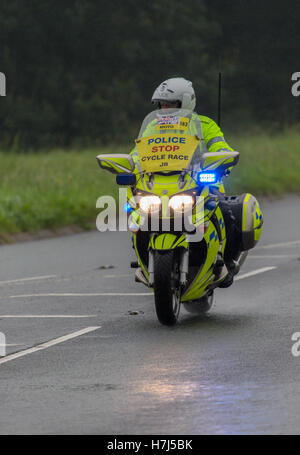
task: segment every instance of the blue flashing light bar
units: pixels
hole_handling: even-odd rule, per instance
[[[125,213],[129,213],[133,210],[129,203],[127,203],[123,205],[123,210]]]
[[[216,173],[211,171],[204,171],[197,174],[197,181],[199,184],[203,184],[216,183],[218,179]]]

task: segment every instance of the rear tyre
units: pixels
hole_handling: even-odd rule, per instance
[[[157,251],[154,252],[154,290],[156,314],[160,323],[164,325],[172,326],[177,322],[180,310],[181,293],[178,278],[179,274],[178,267],[178,263],[173,250],[163,252]]]
[[[209,295],[206,295],[197,300],[189,302],[184,302],[183,304],[185,309],[190,313],[199,315],[207,313],[210,309],[212,307],[214,295],[212,290]]]

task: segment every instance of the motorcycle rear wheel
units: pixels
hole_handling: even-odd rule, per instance
[[[181,294],[180,287],[178,283],[178,264],[175,257],[174,250],[164,251],[166,252],[154,251],[154,292],[156,312],[159,322],[164,325],[171,326],[177,323],[180,310]]]

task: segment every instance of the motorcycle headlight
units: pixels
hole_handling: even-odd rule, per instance
[[[192,209],[194,204],[194,200],[193,196],[186,194],[182,194],[184,195],[176,195],[170,198],[169,203],[169,208],[176,212],[184,212],[184,211]]]
[[[161,200],[158,196],[154,195],[150,195],[148,196],[144,196],[140,198],[139,202],[139,206],[144,212],[149,213],[159,211],[159,210],[161,206]]]

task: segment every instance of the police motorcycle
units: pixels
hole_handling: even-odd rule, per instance
[[[156,312],[159,322],[165,325],[174,325],[178,320],[181,304],[189,313],[202,314],[208,311],[213,303],[214,289],[221,287],[228,275],[228,270],[225,264],[226,244],[236,252],[236,263],[239,267],[243,264],[248,250],[254,247],[260,238],[263,222],[262,213],[258,202],[254,196],[248,193],[238,196],[223,196],[217,189],[222,180],[239,161],[239,152],[232,151],[207,152],[200,124],[192,120],[197,118],[197,114],[190,111],[178,109],[156,110],[147,115],[143,122],[133,151],[130,155],[124,154],[103,154],[96,156],[100,167],[116,174],[117,185],[127,186],[127,196],[128,226],[132,234],[133,245],[138,261],[131,266],[136,267],[136,280],[153,290]],[[224,201],[231,207],[231,220],[225,220],[221,208]],[[229,225],[234,221],[234,229]],[[227,234],[230,229],[230,240]]]

